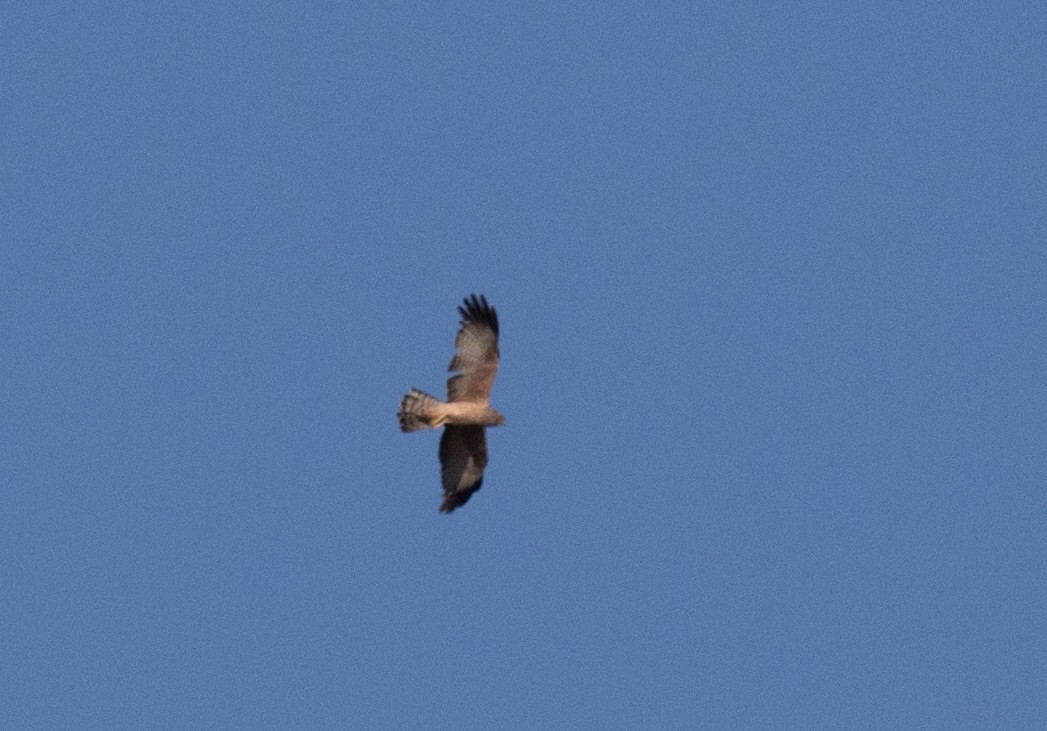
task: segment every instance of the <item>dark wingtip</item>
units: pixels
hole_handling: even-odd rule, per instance
[[[489,305],[484,295],[471,294],[464,299],[464,306],[459,306],[458,311],[462,319],[461,324],[464,325],[470,322],[475,322],[488,325],[497,337],[499,333],[499,327],[497,313],[494,307]]]
[[[473,494],[481,488],[483,483],[482,477],[472,488],[467,491],[459,491],[445,492],[444,497],[439,509],[439,513],[444,514],[449,514],[469,501]]]

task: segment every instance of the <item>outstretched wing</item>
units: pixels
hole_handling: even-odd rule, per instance
[[[464,300],[464,305],[458,308],[461,318],[461,327],[455,339],[456,353],[447,370],[460,372],[448,380],[448,401],[473,401],[488,402],[499,363],[498,340],[498,322],[496,310],[489,305],[483,295],[478,296],[474,294]]]
[[[440,508],[440,513],[449,513],[467,502],[473,493],[481,488],[483,476],[483,470],[487,463],[487,453],[484,426],[472,426],[446,425],[440,440],[439,455],[444,498]]]

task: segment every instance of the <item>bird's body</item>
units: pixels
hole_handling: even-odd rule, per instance
[[[444,498],[439,511],[448,513],[465,503],[481,487],[487,459],[485,427],[505,425],[504,417],[490,406],[489,398],[499,363],[497,314],[483,296],[470,295],[459,309],[462,323],[455,340],[456,353],[448,369],[459,372],[447,381],[448,398],[446,402],[417,389],[411,389],[402,399],[398,415],[401,430],[407,432],[444,426],[439,449]]]
[[[402,400],[399,415],[402,430],[406,432],[426,428],[433,428],[443,425],[472,425],[495,426],[504,424],[504,417],[487,403],[479,402],[458,401],[444,402],[422,391],[413,388]]]

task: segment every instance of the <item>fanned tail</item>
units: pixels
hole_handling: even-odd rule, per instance
[[[432,423],[437,416],[437,408],[444,402],[422,391],[412,388],[402,399],[398,413],[399,426],[404,433],[433,427],[439,425]]]

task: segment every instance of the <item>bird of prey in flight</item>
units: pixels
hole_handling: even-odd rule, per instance
[[[487,302],[484,296],[472,294],[457,308],[461,318],[460,327],[455,340],[456,352],[447,370],[458,373],[447,380],[447,401],[442,401],[422,391],[412,388],[402,399],[398,414],[401,431],[408,432],[429,428],[445,427],[439,444],[439,456],[444,495],[439,511],[449,513],[464,504],[482,486],[483,472],[488,460],[485,433],[486,427],[505,425],[505,417],[490,406],[489,399],[499,363],[498,339],[499,329],[496,311]]]

